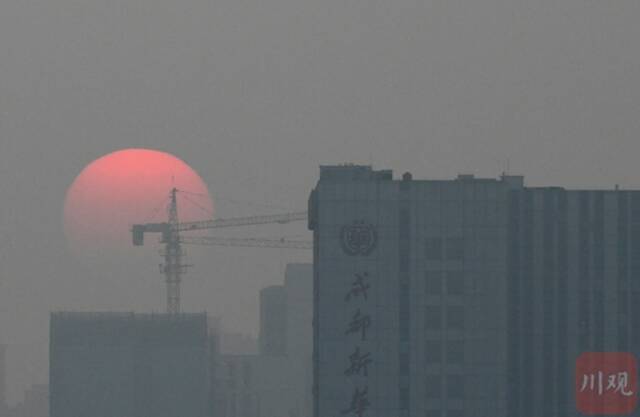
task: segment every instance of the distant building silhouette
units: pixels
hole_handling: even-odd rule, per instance
[[[51,314],[50,333],[50,397],[51,417],[210,417],[213,413],[213,381],[215,359],[217,352],[217,340],[206,314],[187,314],[75,313],[63,312]]]
[[[287,315],[286,294],[283,286],[271,286],[262,289],[260,292],[260,326],[259,343],[261,355],[282,356],[286,354],[286,325]]]
[[[287,266],[284,285],[267,287],[260,292],[261,311],[260,354],[254,355],[226,353],[221,355],[217,366],[216,417],[261,417],[266,416],[311,417],[312,335],[312,264],[291,264]]]
[[[216,391],[220,394],[216,399],[216,417],[243,417],[278,416],[296,417],[300,415],[292,404],[296,404],[295,388],[292,382],[290,364],[285,356],[261,355],[238,355],[226,354],[220,356],[218,383],[221,388]]]
[[[526,188],[522,176],[504,176],[499,179],[480,179],[466,174],[447,181],[414,180],[409,173],[394,181],[391,171],[375,171],[367,166],[321,166],[320,180],[310,196],[309,225],[314,233],[314,359],[314,417],[354,416],[499,417],[577,417],[574,368],[579,354],[590,351],[627,351],[640,355],[640,308],[636,308],[640,290],[632,278],[640,271],[640,191],[570,191],[560,188]]]
[[[287,301],[286,336],[286,353],[291,369],[291,380],[294,390],[294,397],[297,402],[298,417],[311,417],[312,405],[312,363],[313,341],[313,265],[309,263],[293,263],[286,266],[284,287]]]
[[[225,330],[220,332],[220,353],[223,354],[250,355],[258,355],[258,340],[253,336]]]
[[[0,343],[0,417],[5,417],[7,412],[6,387],[6,346]]]
[[[15,406],[11,407],[6,411],[6,417],[49,417],[49,394],[48,385],[44,384],[35,384],[25,391],[23,400]],[[0,414],[0,416],[5,417],[5,415]]]

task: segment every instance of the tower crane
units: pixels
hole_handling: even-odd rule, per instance
[[[174,187],[170,192],[167,210],[168,222],[136,224],[131,227],[133,246],[142,246],[144,242],[144,234],[149,233],[159,233],[161,237],[160,243],[164,245],[162,253],[165,262],[161,266],[161,272],[165,275],[167,313],[176,314],[180,312],[180,288],[183,275],[189,265],[183,263],[185,254],[182,244],[195,245],[278,248],[303,249],[312,249],[312,243],[307,241],[280,239],[205,237],[201,236],[183,236],[181,232],[186,232],[220,228],[226,228],[250,225],[258,225],[278,223],[284,224],[307,219],[307,212],[303,211],[279,214],[194,221],[186,222],[179,222],[178,215],[177,193],[181,191]]]

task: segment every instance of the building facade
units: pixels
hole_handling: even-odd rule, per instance
[[[636,246],[640,247],[640,227],[633,222],[640,211],[640,193],[621,191],[569,191],[558,188],[526,188],[522,177],[504,176],[499,179],[480,179],[466,175],[447,181],[414,180],[409,173],[394,181],[391,171],[375,171],[365,166],[322,166],[319,181],[311,196],[309,226],[314,235],[314,417],[344,415],[379,417],[496,417],[579,416],[575,402],[575,363],[580,353],[594,351],[624,351],[638,353],[633,328],[635,318],[633,273]]]
[[[30,387],[25,391],[23,400],[14,406],[9,408],[6,414],[0,414],[0,416],[5,417],[49,417],[49,392],[47,384],[37,384]]]
[[[263,355],[234,355],[226,354],[219,357],[218,387],[216,401],[216,417],[253,417],[272,416],[301,417],[300,410],[297,406],[296,387],[292,382],[292,370],[289,362],[285,356]]]
[[[311,417],[312,344],[313,268],[311,264],[296,263],[287,265],[283,285],[276,285],[265,288],[260,293],[260,342],[261,350],[259,354],[242,354],[226,352],[220,356],[218,365],[216,407],[216,417],[254,417],[273,416],[296,417]]]
[[[6,346],[0,343],[0,417],[4,417],[6,414],[8,408],[6,398]]]
[[[120,313],[64,313],[52,313],[50,324],[50,417],[149,417],[211,417],[213,408],[212,376],[215,351],[215,342],[206,314],[181,314],[177,315]]]
[[[311,264],[288,264],[285,273],[284,285],[272,286],[263,289],[260,294],[261,316],[260,346],[261,350],[259,354],[242,354],[226,352],[220,356],[218,365],[216,407],[216,417],[261,417],[266,416],[311,417],[312,403],[312,309],[313,297],[312,284],[313,270]]]
[[[288,264],[285,273],[285,281],[284,286],[287,303],[287,328],[286,332],[287,340],[286,348],[291,370],[291,382],[294,389],[294,397],[296,401],[294,407],[299,417],[311,417],[312,405],[312,383],[313,321],[313,266],[309,263]]]
[[[574,385],[576,359],[585,352],[627,352],[640,356],[640,307],[637,301],[640,294],[640,284],[636,278],[640,272],[640,192],[621,190],[595,190],[575,191],[558,188],[526,188],[510,192],[508,203],[507,300],[508,337],[507,358],[508,362],[507,415],[525,417],[542,415],[551,417],[580,416],[577,410]]]
[[[287,312],[286,295],[284,287],[280,285],[276,285],[263,288],[260,292],[260,322],[259,345],[261,355],[282,356],[286,354],[286,340]]]

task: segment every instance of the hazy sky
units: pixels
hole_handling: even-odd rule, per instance
[[[525,174],[530,185],[554,184],[575,187],[640,187],[640,24],[640,2],[634,0],[47,0],[1,0],[0,15],[0,340],[9,344],[11,400],[15,401],[28,384],[46,381],[48,316],[50,309],[164,309],[164,286],[156,267],[160,261],[153,245],[115,259],[78,260],[68,253],[62,227],[62,205],[67,186],[89,161],[121,147],[150,147],[171,152],[188,162],[208,183],[222,217],[306,208],[307,194],[317,179],[318,164],[357,162],[414,173],[416,178],[453,176],[461,172],[495,177],[509,165],[511,172]],[[284,263],[310,257],[280,250],[191,248],[194,269],[184,283],[184,309],[209,311],[222,316],[226,325],[253,334],[257,326],[257,291],[263,286],[280,282]],[[308,236],[303,224],[245,231],[249,234]]]

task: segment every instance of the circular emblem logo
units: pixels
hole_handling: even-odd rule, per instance
[[[377,244],[377,233],[374,226],[363,221],[356,221],[352,224],[343,226],[341,230],[341,243],[343,251],[348,255],[353,256],[368,256],[375,248]]]

